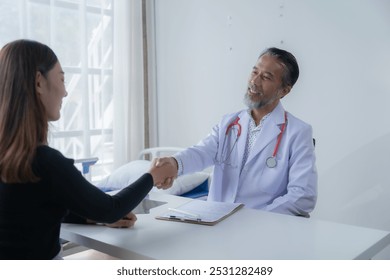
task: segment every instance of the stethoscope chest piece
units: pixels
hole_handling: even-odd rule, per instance
[[[272,168],[276,167],[277,163],[277,161],[275,157],[273,156],[269,157],[268,157],[266,161],[266,163],[267,167]]]

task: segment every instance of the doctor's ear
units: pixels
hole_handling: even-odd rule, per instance
[[[290,92],[292,87],[290,86],[285,86],[279,93],[280,99],[281,99],[285,96]]]

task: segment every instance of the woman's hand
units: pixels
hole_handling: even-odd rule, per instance
[[[128,228],[134,226],[134,225],[137,220],[137,216],[132,212],[126,215],[126,216],[119,220],[114,223],[110,224],[105,224],[107,223],[102,224],[100,224],[111,228]],[[90,224],[94,224],[96,223],[90,220],[87,220],[87,223]]]
[[[119,220],[115,222],[110,224],[105,223],[102,225],[112,228],[128,228],[134,226],[135,223],[137,219],[136,215],[133,213],[131,212],[126,215],[126,216]]]

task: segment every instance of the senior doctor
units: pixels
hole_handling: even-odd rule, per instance
[[[214,165],[212,180],[209,191],[208,200],[214,201],[235,202],[244,203],[246,207],[287,214],[309,217],[309,213],[315,208],[317,194],[317,177],[313,139],[311,126],[294,116],[283,108],[280,99],[289,93],[297,80],[299,75],[299,68],[295,57],[289,52],[276,48],[268,48],[259,57],[251,72],[244,100],[248,108],[238,112],[226,115],[212,130],[210,134],[196,145],[176,154],[172,157],[158,158],[157,165],[171,164],[177,166],[178,176],[202,170],[210,166]],[[173,182],[166,181],[164,187],[169,187]]]

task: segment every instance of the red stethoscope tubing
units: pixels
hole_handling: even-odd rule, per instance
[[[287,122],[287,113],[285,110],[284,117],[285,121],[282,126],[281,129],[281,130],[278,136],[276,145],[275,146],[272,156],[273,157],[275,158],[277,154],[280,144],[281,140],[285,130]],[[226,133],[224,134],[228,135],[229,131],[233,126],[237,125],[238,127],[237,137],[239,137],[241,134],[241,126],[239,123],[240,118],[238,117],[231,123],[230,123],[226,130]]]
[[[274,149],[272,156],[269,157],[266,161],[266,165],[270,168],[274,168],[277,164],[276,156],[279,149],[280,143],[284,133],[287,123],[287,113],[285,110],[284,115],[285,122],[281,125],[281,130],[277,138],[277,142]],[[223,145],[223,147],[225,146],[225,142],[227,135],[228,137],[229,131],[235,126],[239,127],[238,128],[238,132],[237,133],[236,140],[233,147],[235,146],[239,137],[241,134],[241,126],[239,122],[240,118],[236,116],[236,118],[233,122],[229,124],[226,130],[225,137]],[[232,149],[228,156],[229,158],[233,149],[232,147]]]
[[[225,135],[227,136],[229,132],[230,129],[236,125],[238,126],[237,138],[238,137],[241,135],[241,125],[239,123],[240,118],[237,116],[235,120],[231,123],[228,126],[226,130],[226,131]]]
[[[286,111],[284,115],[285,117],[285,121],[282,126],[281,129],[281,130],[278,136],[276,145],[275,146],[274,151],[272,157],[274,157],[275,158],[278,151],[281,140],[286,127],[287,121],[287,114]]]

